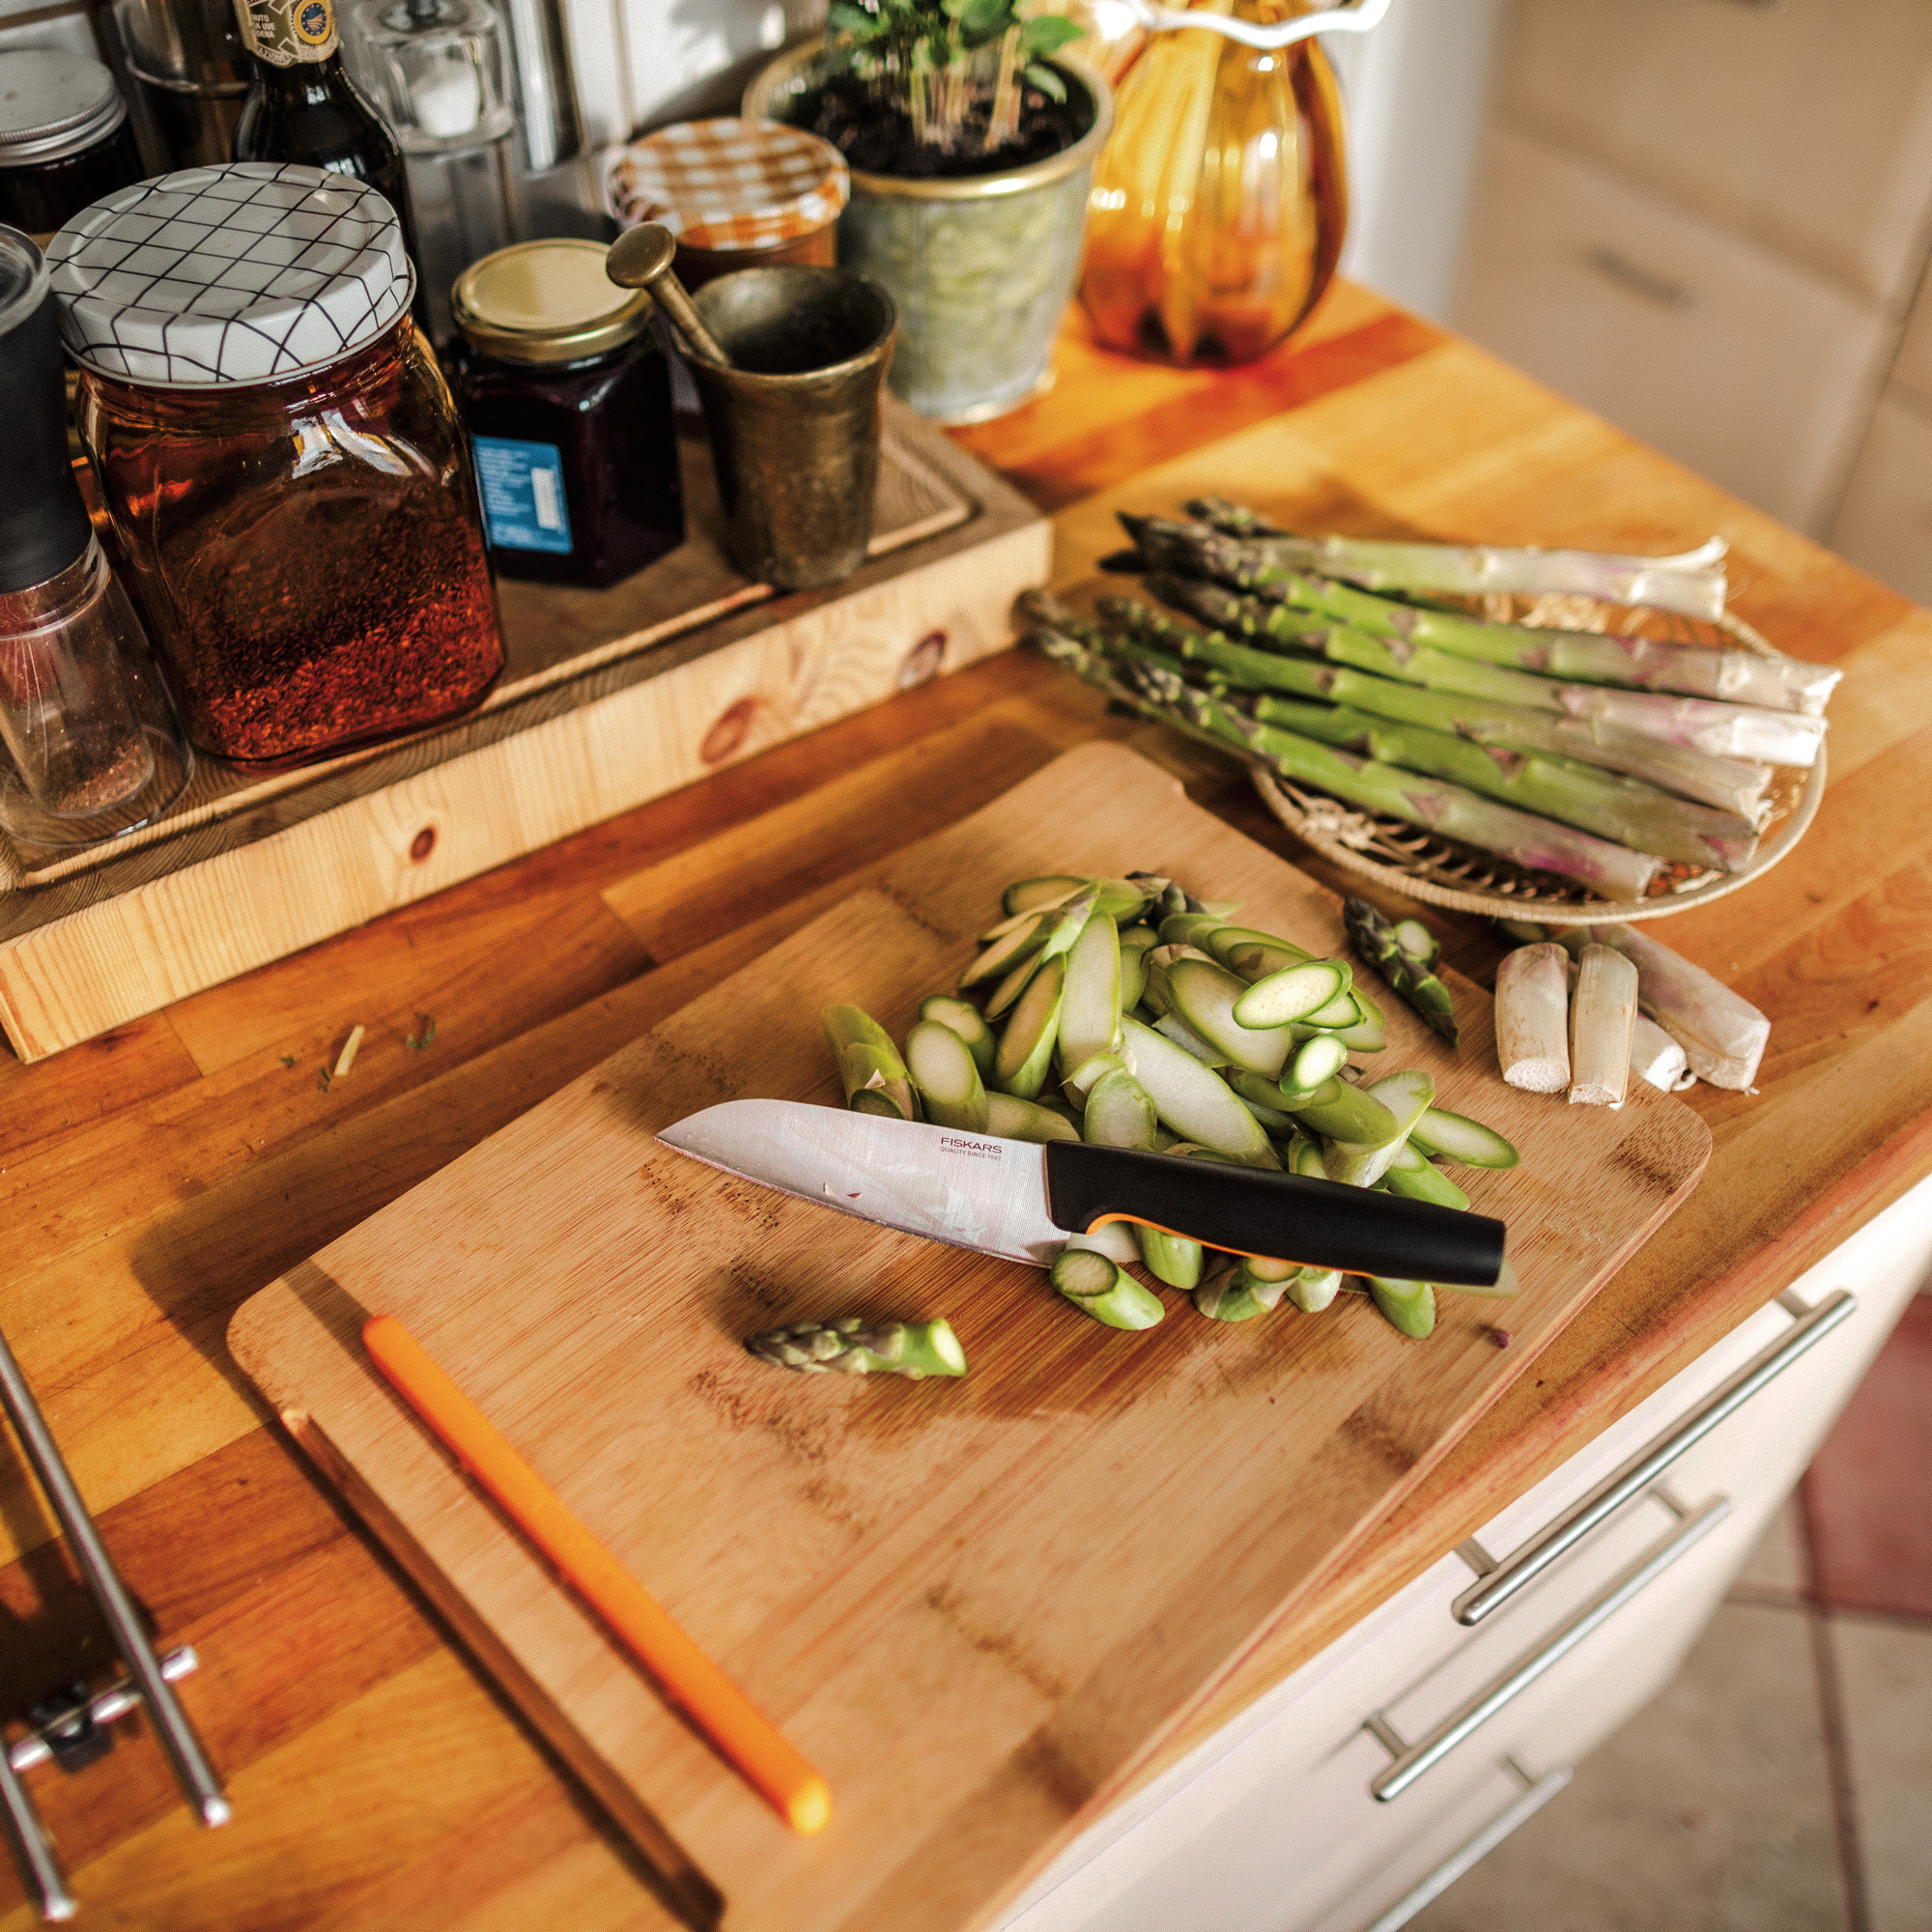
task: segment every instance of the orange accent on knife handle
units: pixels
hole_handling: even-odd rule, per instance
[[[1179,1240],[1198,1240],[1197,1236],[1186,1235],[1142,1216],[1120,1212],[1104,1212],[1094,1218],[1083,1232],[1090,1233],[1098,1226],[1121,1223],[1147,1227]],[[1240,1249],[1229,1249],[1220,1251],[1247,1255],[1249,1259],[1279,1261],[1285,1265],[1303,1266],[1308,1264],[1280,1258],[1256,1254]]]
[[[571,1513],[393,1316],[377,1316],[364,1324],[363,1341],[379,1369],[447,1448],[642,1663],[671,1701],[683,1708],[739,1772],[802,1834],[815,1834],[830,1820],[831,1797],[826,1781]]]

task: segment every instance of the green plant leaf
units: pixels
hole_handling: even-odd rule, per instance
[[[1023,56],[1030,60],[1051,55],[1072,42],[1085,37],[1085,29],[1062,15],[1047,14],[1029,20],[1023,25],[1021,43]]]
[[[1064,102],[1066,99],[1065,85],[1060,74],[1051,68],[1036,63],[1027,66],[1023,71],[1025,79],[1041,93],[1057,102]]]
[[[850,34],[863,40],[876,37],[886,30],[887,24],[877,14],[848,0],[834,0],[828,10],[827,24],[830,31]]]
[[[1013,0],[945,0],[948,13],[956,20],[962,38],[970,44],[981,44],[1002,35],[1012,25]]]

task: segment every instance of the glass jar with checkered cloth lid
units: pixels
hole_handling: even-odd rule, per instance
[[[300,164],[238,163],[161,176],[96,203],[56,234],[47,251],[64,343],[81,369],[80,432],[196,745],[222,758],[270,765],[293,764],[439,723],[479,702],[504,664],[475,484],[449,388],[409,316],[415,281],[394,209],[367,183]]]
[[[659,222],[679,238],[675,270],[689,289],[743,267],[793,264],[831,266],[836,260],[836,224],[850,196],[850,177],[844,158],[832,144],[809,132],[778,124],[724,117],[671,126],[604,155],[604,190],[607,209],[623,228],[647,220]]]

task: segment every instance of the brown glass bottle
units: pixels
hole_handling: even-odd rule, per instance
[[[413,312],[420,327],[427,328],[426,290],[402,151],[375,107],[343,68],[332,0],[233,0],[243,43],[254,57],[255,76],[236,128],[232,156],[237,161],[301,162],[366,181],[387,199],[400,217],[406,246],[418,280]]]

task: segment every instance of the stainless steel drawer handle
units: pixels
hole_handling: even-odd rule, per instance
[[[1690,287],[1643,268],[1610,246],[1601,244],[1585,250],[1584,261],[1597,272],[1622,289],[1661,307],[1675,311],[1687,311],[1696,307],[1697,298]]]
[[[1521,1796],[1420,1883],[1367,1926],[1364,1932],[1397,1932],[1572,1782],[1572,1768],[1561,1767],[1533,1781],[1514,1759],[1505,1759],[1504,1768],[1521,1787]]]
[[[1667,1541],[1628,1569],[1554,1632],[1541,1646],[1483,1688],[1420,1742],[1410,1745],[1402,1739],[1382,1713],[1377,1713],[1363,1726],[1392,1753],[1392,1762],[1370,1782],[1370,1793],[1378,1801],[1389,1802],[1458,1747],[1661,1575],[1731,1512],[1731,1499],[1719,1495],[1690,1516]]]
[[[1664,1435],[1653,1440],[1508,1558],[1496,1561],[1473,1538],[1457,1551],[1479,1573],[1479,1580],[1457,1599],[1451,1608],[1457,1621],[1468,1627],[1480,1623],[1628,1502],[1636,1497],[1698,1441],[1735,1412],[1858,1307],[1855,1294],[1839,1289],[1809,1308],[1794,1295],[1779,1298],[1779,1305],[1799,1318],[1794,1328],[1761,1351]]]

